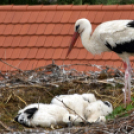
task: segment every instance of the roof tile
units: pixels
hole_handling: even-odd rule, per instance
[[[27,58],[28,54],[29,54],[30,48],[21,48],[21,51],[19,57],[20,59],[24,59]]]
[[[5,52],[7,51],[3,48],[1,48],[0,51],[0,59],[5,57]]]
[[[33,35],[34,33],[35,35],[38,27],[38,24],[33,24],[31,25],[30,26],[30,27],[28,31],[28,34]]]
[[[39,12],[40,11],[34,11],[32,12],[31,13],[29,20],[28,18],[28,23],[35,23],[37,19]]]
[[[88,53],[86,57],[87,60],[95,58],[94,57],[94,55],[89,52]]]
[[[1,5],[0,8],[0,10],[5,11],[6,10],[7,11],[12,10],[13,6],[14,5],[7,5],[5,6]]]
[[[76,10],[77,11],[82,10],[86,10],[88,7],[88,5],[78,5],[80,6],[74,5],[74,7],[73,5],[71,9],[75,11]]]
[[[12,20],[13,25],[14,24],[18,24],[19,23],[22,16],[23,16],[23,12],[22,11],[19,11],[15,12],[13,17]]]
[[[65,65],[71,64],[71,60],[69,60],[65,59],[63,63]]]
[[[107,11],[106,13],[105,11],[105,16],[103,18],[103,22],[112,20],[113,12],[114,11]]]
[[[37,60],[33,59],[34,60],[30,60],[28,64],[26,69],[28,70],[35,69],[37,65]]]
[[[61,35],[67,35],[68,34],[70,30],[70,26],[72,25],[69,24],[64,24],[61,31]]]
[[[37,67],[41,67],[45,65],[45,60],[43,59],[44,60],[40,60],[42,59],[38,60],[37,65]]]
[[[18,68],[19,68],[20,63],[24,61],[19,60],[15,60],[17,59],[13,60],[12,65]],[[11,68],[11,71],[13,71],[17,69]]]
[[[81,64],[81,61],[77,60],[73,60],[69,63],[72,64]],[[79,65],[71,65],[71,69],[76,69],[77,71],[80,66],[81,65]]]
[[[112,60],[107,60],[106,63],[107,66],[113,67],[114,61]]]
[[[55,12],[53,11],[48,11],[45,17],[45,22],[48,23],[52,22],[53,19],[55,15]]]
[[[19,68],[23,70],[27,70],[27,66],[29,62],[30,61],[26,59],[24,60],[20,63]]]
[[[11,45],[11,46],[15,47],[19,47],[20,42],[21,38],[21,36],[15,36],[13,39],[13,41]]]
[[[39,48],[31,48],[27,56],[28,59],[32,59],[36,57],[38,49]]]
[[[21,17],[20,23],[27,23],[31,15],[31,11],[27,11],[23,12],[23,15]]]
[[[41,10],[41,7],[42,9],[43,5],[31,5],[33,6],[26,5],[27,7],[27,11],[33,11],[33,12]]]
[[[118,6],[119,5],[103,5],[102,8],[102,10],[107,11],[105,12],[109,11],[113,11],[117,10]]]
[[[59,48],[60,49],[57,48],[54,53],[53,58],[54,59],[61,59],[61,54],[62,56],[63,49]]]
[[[29,5],[19,5],[15,6],[16,5],[12,6],[12,10],[15,11],[26,11],[28,6]]]
[[[44,5],[46,6],[42,6],[42,10],[53,11],[55,12],[57,9],[57,5],[53,5],[47,6],[49,5]]]
[[[114,61],[114,62],[113,66],[117,68],[121,68],[122,62],[123,61]]]
[[[65,36],[62,38],[61,47],[69,47],[71,39],[70,36]]]
[[[22,25],[22,27],[20,31],[21,36],[22,35],[26,35],[28,32],[30,28],[30,24],[26,24]]]
[[[120,60],[118,59],[122,60],[121,59],[116,53],[113,53],[111,59],[114,60],[118,60],[116,59]]]
[[[36,58],[39,59],[43,59],[46,51],[46,49],[41,47],[40,49],[39,47]]]
[[[48,48],[48,50],[47,48],[44,56],[44,59],[51,59],[53,56],[55,49],[51,48]]]
[[[7,13],[5,19],[4,18],[4,23],[7,23],[5,24],[9,23],[8,24],[11,23],[14,15],[14,13],[15,12],[11,11]]]
[[[39,23],[43,23],[45,20],[45,18],[48,12],[46,11],[40,11],[37,17],[36,22]]]
[[[132,62],[134,59],[134,57],[132,56],[130,56],[129,58]]]
[[[7,13],[7,11],[0,11],[0,23],[3,23],[6,17]]]
[[[105,52],[102,54],[102,58],[106,60],[110,59],[108,60],[110,60],[113,54],[113,52]]]
[[[59,23],[61,21],[63,14],[64,13],[60,11],[56,11],[56,15],[55,13],[53,20],[51,21],[54,23]]]
[[[82,45],[80,36],[79,36],[75,44],[75,47],[82,48],[83,48],[83,45]],[[70,39],[71,41],[71,38]]]
[[[63,26],[62,24],[59,24],[55,25],[55,26],[53,30],[53,34],[55,34],[56,35],[61,33],[61,30]]]
[[[77,59],[81,59],[79,60],[84,59],[85,59],[87,55],[88,51],[86,50],[84,49],[86,48],[84,48],[80,50],[78,54]]]
[[[12,54],[13,50],[12,48],[8,49],[5,49],[5,54],[4,58],[7,59],[11,59]]]
[[[80,15],[79,13],[79,18],[87,18],[88,16],[88,12],[86,11],[81,11]]]
[[[4,31],[5,31],[6,25],[1,24],[0,27],[0,35],[3,35]]]
[[[20,41],[20,45],[18,46],[23,47],[27,46],[30,39],[30,36],[22,36],[21,40]]]
[[[131,11],[129,17],[129,19],[133,19],[134,15],[134,11]]]
[[[64,11],[64,13],[61,20],[61,23],[68,23],[69,21],[69,19],[71,15],[72,11]]]
[[[51,34],[52,34],[52,32],[55,26],[54,24],[48,24],[46,27],[44,34],[48,35]]]
[[[95,71],[96,69],[96,67],[94,66],[89,66],[88,65],[87,70],[91,71]],[[97,63],[96,62],[95,60],[89,60],[89,63],[87,63],[93,65]]]
[[[38,27],[36,34],[40,35],[43,34],[44,34],[46,26],[46,24],[39,24]]]
[[[13,36],[14,35],[18,35],[20,32],[20,28],[21,30],[22,25],[18,24],[16,25],[15,25],[12,31]]]
[[[52,46],[53,47],[59,47],[63,44],[61,44],[62,40],[62,37],[60,36],[56,36],[53,41]]]
[[[44,42],[45,47],[51,47],[53,44],[54,36],[48,36],[45,40],[45,44]]]
[[[103,9],[101,8],[104,6],[100,5],[89,5],[87,8],[87,10],[92,10],[90,11],[95,10],[99,11]]]
[[[97,11],[90,11],[89,10],[87,19],[92,23],[94,23],[95,18],[97,13]]]
[[[70,11],[73,5],[63,5],[65,6],[61,5],[59,5],[55,8],[59,11],[65,11],[63,10],[67,11],[66,10],[68,11],[69,9]]]
[[[122,12],[122,13],[120,17],[120,19],[129,19],[129,17],[131,13],[130,11],[126,11]]]
[[[69,33],[67,34],[73,35],[74,31],[74,25],[73,23],[70,27]]]
[[[61,56],[61,59],[65,59],[65,57],[67,53],[68,49],[65,48],[65,50],[64,48]]]
[[[79,18],[80,12],[81,11],[73,11],[70,17],[69,22],[71,23],[75,23],[78,18]]]
[[[113,20],[119,20],[121,16],[122,12],[120,11],[114,11],[114,13],[112,19]]]
[[[2,70],[5,71],[9,71],[13,68],[10,66],[5,64],[2,66]],[[10,60],[6,60],[7,63],[11,65],[12,65],[12,62],[14,61]]]
[[[94,22],[94,23],[98,24],[102,23],[105,13],[104,11],[99,11],[101,12],[97,12]]]
[[[0,47],[4,47],[4,42],[6,38],[5,36],[0,36]]]
[[[70,53],[67,59],[77,59],[78,55],[79,55],[80,49],[74,48]]]
[[[5,29],[3,34],[6,35],[10,35],[12,32],[14,25],[7,25]]]
[[[45,61],[45,65],[53,64],[52,63],[52,59],[48,60]]]
[[[85,5],[78,6],[68,5],[64,6],[60,5],[44,6],[41,5],[37,6],[29,6],[0,6],[0,37],[1,45],[0,54],[0,58],[5,59],[10,62],[16,67],[16,64],[20,65],[20,69],[29,69],[33,68],[37,66],[51,64],[53,58],[57,63],[55,64],[62,64],[64,59],[64,64],[70,64],[77,63],[84,64],[82,63],[100,64],[104,65],[110,64],[118,67],[121,62],[119,56],[111,52],[104,53],[100,56],[94,56],[83,48],[80,38],[78,39],[74,48],[67,59],[65,59],[66,53],[67,53],[72,34],[74,33],[74,24],[77,19],[81,18],[85,18],[89,19],[92,24],[94,30],[98,24],[103,23],[101,22],[108,21],[114,19],[133,19],[134,6],[132,5],[121,6],[115,5],[104,6],[102,5],[89,6]],[[81,71],[86,70],[97,70],[96,68],[82,65],[74,65],[73,67]],[[6,66],[0,64],[0,66],[6,70]],[[134,58],[130,58],[131,62]],[[13,70],[10,66],[9,69]]]
[[[8,36],[5,38],[4,47],[10,47],[12,43],[13,39],[13,37],[12,36]]]
[[[0,69],[1,71],[4,65],[5,67],[4,63],[0,62]],[[4,72],[4,71],[3,70],[3,72]]]
[[[130,10],[130,12],[133,7],[133,5],[124,5],[126,6],[122,5],[119,5],[118,8],[118,10],[124,10],[122,11],[126,10]]]
[[[21,48],[17,48],[13,50],[11,58],[14,59],[18,59],[21,51]]]
[[[58,65],[63,65],[63,61],[61,60],[55,60],[55,63]]]
[[[94,58],[96,60],[101,60],[102,58],[102,54],[97,54],[99,55],[95,55]]]
[[[36,45],[37,47],[41,46],[39,47],[45,46],[45,41],[46,37],[44,36],[38,36],[37,42]]]

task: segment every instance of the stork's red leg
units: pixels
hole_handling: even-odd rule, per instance
[[[130,63],[127,65],[128,77],[128,94],[127,101],[128,103],[131,102],[131,75],[132,71]]]
[[[131,66],[129,62],[127,63],[129,64],[124,63],[125,73],[125,87],[124,96],[124,100],[125,106],[127,101],[127,103],[131,102]]]

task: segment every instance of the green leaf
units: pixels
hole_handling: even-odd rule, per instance
[[[122,112],[123,110],[124,112],[124,108],[120,105],[121,106],[116,107],[113,112],[114,115],[116,115]]]
[[[131,98],[131,99],[134,103],[134,98],[132,97]]]
[[[126,110],[130,110],[134,108],[130,103],[128,106],[127,104]]]

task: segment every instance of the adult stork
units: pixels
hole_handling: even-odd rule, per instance
[[[122,59],[124,63],[125,73],[125,88],[124,99],[125,105],[127,100],[128,103],[131,102],[131,67],[129,59],[129,56],[134,55],[134,21],[132,20],[116,20],[105,22],[101,24],[97,27],[92,35],[91,36],[92,28],[90,21],[84,18],[76,21],[75,26],[75,30],[69,49],[67,53],[67,57],[68,56],[77,39],[77,38],[80,34],[82,42],[82,43],[85,48],[90,52],[93,54],[101,54],[102,52],[109,51],[113,51],[119,55]]]

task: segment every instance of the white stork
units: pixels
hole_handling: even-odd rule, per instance
[[[132,20],[116,20],[105,22],[101,24],[97,27],[92,35],[91,36],[92,28],[91,24],[89,20],[83,18],[76,21],[75,26],[75,32],[72,39],[69,49],[66,56],[68,56],[77,39],[77,38],[80,34],[83,46],[87,49],[87,50],[93,54],[101,54],[102,52],[109,51],[113,51],[119,55],[123,60],[125,69],[125,89],[124,98],[125,106],[127,100],[128,104],[131,100],[131,71],[132,71],[129,59],[129,56],[134,55],[134,21]]]

